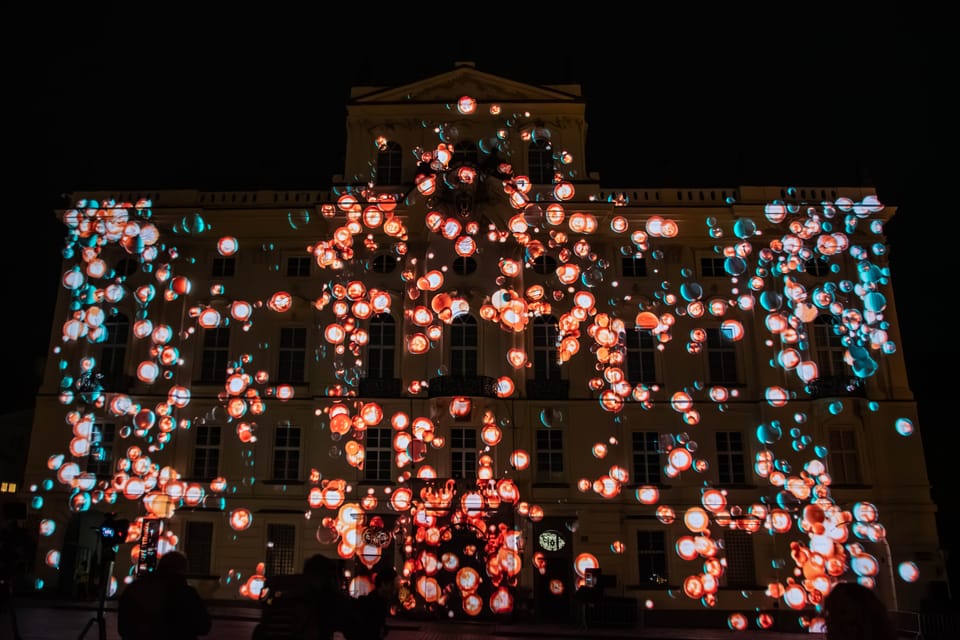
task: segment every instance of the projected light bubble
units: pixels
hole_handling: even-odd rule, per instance
[[[759,357],[781,376],[764,389],[765,406],[773,415],[752,428],[754,474],[769,483],[770,503],[738,505],[726,492],[705,484],[699,506],[662,504],[658,487],[641,484],[630,498],[666,526],[680,518],[690,535],[677,542],[677,555],[692,564],[681,593],[707,607],[715,606],[727,556],[716,528],[789,537],[796,579],[770,584],[766,595],[797,611],[817,602],[846,571],[873,581],[877,559],[864,546],[886,537],[876,506],[862,501],[846,511],[832,500],[827,448],[796,428],[784,439],[781,409],[800,426],[812,415],[852,413],[839,399],[795,413],[790,402],[806,402],[822,371],[809,342],[815,322],[825,321],[843,343],[843,359],[859,379],[871,378],[896,347],[887,330],[889,270],[880,263],[883,206],[874,196],[815,203],[772,201],[755,218],[710,216],[697,226],[722,268],[719,287],[696,281],[692,265],[681,265],[679,281],[667,280],[665,257],[685,221],[654,210],[632,211],[627,193],[609,193],[602,211],[569,180],[571,153],[554,148],[554,183],[540,186],[513,169],[510,149],[537,140],[557,144],[556,137],[536,116],[453,96],[447,108],[456,118],[492,120],[474,140],[485,163],[463,162],[457,152],[463,124],[424,121],[412,194],[390,193],[371,175],[337,187],[315,221],[307,210],[284,211],[283,232],[301,240],[302,255],[321,276],[312,300],[280,287],[243,300],[221,282],[201,285],[187,266],[208,256],[235,257],[248,236],[219,223],[216,238],[199,212],[159,223],[149,202],[81,201],[62,215],[68,237],[61,283],[71,300],[61,326],[59,399],[67,414],[63,442],[50,444],[48,482],[34,488],[31,507],[40,512],[53,486],[65,488],[72,512],[128,501],[159,517],[219,500],[236,539],[253,536],[253,513],[241,489],[258,486],[257,422],[291,425],[285,404],[310,403],[329,443],[321,448],[354,473],[369,464],[372,437],[386,451],[391,485],[359,493],[337,472],[311,472],[302,507],[321,519],[315,539],[356,566],[350,582],[355,593],[368,590],[388,537],[402,547],[403,608],[466,616],[510,614],[525,554],[520,525],[551,516],[550,507],[527,502],[520,490],[535,471],[534,456],[514,436],[506,401],[522,393],[529,369],[540,365],[528,339],[549,326],[550,361],[558,368],[590,368],[586,392],[601,405],[590,446],[577,454],[596,466],[576,483],[588,499],[617,501],[631,474],[610,460],[621,444],[610,432],[627,424],[633,403],[645,410],[667,405],[682,428],[720,424],[741,393],[735,386],[688,380],[671,389],[631,380],[629,359],[639,329],[652,350],[682,359],[706,360],[713,339],[740,349],[757,332],[770,350]],[[163,450],[203,421],[193,411],[189,349],[211,332],[236,326],[248,333],[261,315],[296,317],[314,313],[315,361],[329,367],[334,379],[314,397],[299,397],[292,384],[270,380],[268,363],[288,347],[261,340],[256,351],[216,362],[218,418],[230,422],[243,451],[243,475],[203,484],[181,481],[185,470],[159,466]],[[357,399],[371,344],[389,330],[403,359],[445,375],[452,365],[433,361],[438,350],[449,349],[453,329],[510,335],[511,345],[488,361],[497,363],[489,398],[455,395],[420,415]],[[84,349],[112,340],[113,316],[132,304],[131,338],[144,348],[135,367],[138,391],[157,396],[147,404],[134,394],[105,395],[95,376],[102,365]],[[446,423],[481,413],[475,481],[449,484],[428,461],[452,446]],[[665,433],[656,446],[666,454],[665,477],[709,470],[691,435]],[[106,481],[77,464],[99,446],[94,427],[104,415],[117,422],[115,467]],[[604,242],[615,237],[614,255],[642,257],[652,272],[647,288],[615,280]],[[482,186],[501,191],[507,213],[502,220],[481,219],[455,194]],[[244,578],[230,574],[242,597],[257,599],[264,585],[263,565]],[[536,407],[532,418],[546,429],[571,428],[560,407]],[[258,265],[278,271],[277,245],[257,237]],[[425,400],[431,375],[401,381],[407,397]],[[572,567],[580,580],[605,557],[580,553]],[[476,274],[463,274],[439,261],[442,254],[473,260]],[[162,306],[175,301],[187,310],[179,327],[165,323]],[[420,230],[406,227],[420,206],[429,247],[413,242]],[[136,261],[136,272],[120,271],[111,249]],[[916,430],[910,417],[900,417],[893,426],[904,437]],[[47,517],[40,526],[42,539],[52,539],[58,523]],[[748,627],[747,616],[736,612],[727,619],[731,630]],[[398,518],[389,531],[376,513],[379,507]],[[917,579],[916,565],[901,563],[900,577]],[[811,270],[829,265],[827,276],[810,285]],[[387,151],[392,141],[377,133],[372,148]],[[857,269],[842,279],[840,260],[849,258]],[[608,539],[610,555],[625,553],[624,542]],[[169,244],[175,239],[198,249],[197,256]],[[576,586],[553,582],[549,590],[559,595]],[[487,282],[477,264],[492,265]],[[460,209],[439,206],[446,200],[463,203]]]

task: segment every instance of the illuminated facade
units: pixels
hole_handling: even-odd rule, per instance
[[[601,568],[607,592],[650,608],[744,612],[747,624],[765,626],[754,611],[793,607],[804,617],[834,579],[871,578],[891,607],[916,610],[929,582],[943,575],[913,396],[908,386],[883,246],[882,224],[894,214],[867,189],[839,187],[611,188],[586,171],[584,105],[576,85],[534,87],[483,73],[466,64],[446,74],[397,88],[355,88],[349,102],[345,170],[330,190],[224,192],[78,193],[61,215],[73,234],[51,338],[52,351],[39,397],[26,475],[44,563],[37,576],[47,588],[71,589],[93,561],[101,513],[164,518],[163,545],[176,543],[189,555],[194,583],[208,598],[254,597],[262,574],[296,571],[315,552],[343,558],[354,591],[385,561],[406,571],[412,609],[449,609],[459,616],[508,614],[532,601],[536,614],[557,617],[571,611],[573,592],[588,568]],[[127,575],[136,527],[121,548],[116,576]]]

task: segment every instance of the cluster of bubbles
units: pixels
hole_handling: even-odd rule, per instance
[[[368,569],[351,576],[351,593],[369,592],[383,546],[397,540],[404,550],[404,608],[445,609],[456,605],[462,614],[509,613],[522,562],[522,533],[513,523],[517,514],[534,522],[544,518],[544,507],[523,502],[515,480],[494,475],[493,462],[505,422],[485,408],[475,484],[443,482],[425,461],[428,449],[445,447],[435,416],[387,415],[379,403],[353,400],[372,321],[403,304],[403,357],[420,358],[440,346],[445,327],[471,315],[471,302],[408,245],[409,231],[397,208],[424,199],[426,229],[463,259],[490,254],[498,270],[476,312],[481,320],[514,337],[524,336],[537,318],[554,318],[557,367],[581,357],[592,362],[588,390],[616,423],[630,402],[649,410],[662,390],[657,384],[631,383],[626,373],[627,331],[643,331],[662,352],[677,338],[685,354],[704,354],[718,322],[720,339],[732,344],[746,337],[745,315],[752,313],[771,350],[770,366],[800,381],[804,398],[821,375],[810,349],[810,323],[824,318],[844,346],[844,359],[859,381],[873,376],[880,356],[896,352],[884,316],[889,270],[874,261],[886,252],[880,241],[864,247],[853,242],[860,228],[880,236],[883,225],[869,218],[884,208],[875,197],[800,205],[791,189],[789,201],[769,202],[761,219],[738,217],[728,229],[715,217],[706,218],[707,235],[730,283],[729,291],[709,293],[688,267],[677,284],[662,279],[648,296],[597,299],[610,264],[590,242],[601,230],[597,216],[571,205],[576,192],[570,152],[553,146],[550,130],[525,113],[506,114],[494,103],[487,112],[501,121],[494,134],[476,141],[477,160],[457,160],[459,129],[452,123],[431,124],[438,144],[415,150],[418,167],[411,195],[384,193],[374,182],[340,188],[315,221],[308,211],[289,212],[289,229],[324,236],[311,238],[305,252],[329,279],[311,306],[330,318],[319,326],[319,358],[329,360],[337,380],[316,409],[330,431],[332,454],[363,470],[367,430],[388,425],[397,484],[354,498],[350,483],[312,471],[306,509],[323,511],[316,540]],[[164,324],[153,306],[193,295],[193,282],[177,271],[177,260],[195,261],[169,243],[181,236],[202,237],[212,229],[198,212],[181,218],[166,234],[153,221],[150,200],[131,203],[85,200],[63,214],[68,236],[64,256],[76,261],[61,278],[72,299],[62,330],[62,355],[75,343],[100,344],[110,340],[111,319],[128,299],[137,308],[131,333],[150,348],[136,369],[138,382],[163,391],[152,406],[124,393],[104,395],[93,357],[61,358],[61,401],[71,435],[67,453],[52,453],[47,464],[57,482],[71,489],[70,508],[79,512],[123,499],[141,503],[149,517],[168,518],[183,506],[228,509],[228,522],[238,536],[252,526],[254,514],[234,498],[238,485],[252,485],[256,422],[273,402],[293,399],[293,386],[271,384],[269,373],[255,368],[252,353],[227,363],[220,408],[243,445],[250,477],[186,483],[177,468],[160,466],[152,458],[195,421],[182,417],[192,400],[189,388],[174,383],[184,343],[202,331],[236,324],[249,332],[257,315],[289,313],[296,297],[281,289],[262,299],[190,305],[183,327]],[[705,484],[699,504],[682,510],[662,503],[656,485],[637,487],[633,497],[666,525],[681,520],[690,533],[676,540],[676,556],[699,566],[681,582],[683,595],[714,607],[725,566],[723,530],[792,534],[793,577],[766,585],[766,594],[799,611],[820,603],[835,582],[847,575],[872,585],[879,563],[857,539],[873,544],[886,536],[875,506],[865,502],[844,510],[832,500],[823,445],[798,471],[772,451],[787,436],[793,453],[810,449],[814,440],[802,431],[807,415],[796,413],[793,426],[774,419],[754,427],[761,449],[752,465],[757,476],[768,481],[776,498],[747,505],[729,504],[727,491]],[[661,242],[678,236],[680,221],[652,214],[635,227],[625,215],[614,215],[608,224],[623,256],[663,261]],[[738,389],[696,382],[666,393],[684,428],[698,425],[711,406],[722,413]],[[97,450],[97,415],[125,422],[118,437],[129,442],[106,482],[72,462]],[[556,168],[549,193],[536,193],[528,176],[516,174],[509,160],[511,139],[546,144]],[[453,211],[441,205],[445,197],[485,183],[501,190],[513,213],[503,225],[477,215],[466,205]],[[709,470],[692,436],[684,432],[660,437],[667,477]],[[579,491],[614,500],[631,480],[629,470],[615,464],[577,482]],[[246,597],[260,598],[264,582],[262,564],[246,577],[234,570],[224,579]],[[511,371],[533,366],[522,339],[515,339],[504,358]],[[769,407],[784,408],[799,395],[783,386],[769,386],[763,394]],[[364,273],[388,274],[399,264],[396,291],[367,287]],[[578,584],[600,563],[595,555],[581,552],[573,562]],[[729,628],[770,627],[770,616],[731,615]],[[212,243],[219,256],[231,257],[243,248],[236,236],[222,235]],[[135,286],[125,265],[105,262],[113,246],[146,277]],[[464,119],[479,114],[477,100],[465,95],[449,108]],[[516,475],[529,469],[531,453],[515,448],[507,456]],[[517,390],[510,370],[496,380],[495,396],[509,399]],[[621,444],[613,437],[598,439],[589,452],[598,461]],[[838,277],[808,284],[803,275],[814,261]],[[448,401],[451,417],[470,415],[472,398],[459,396]],[[548,429],[564,422],[562,409],[542,410],[539,420]],[[532,266],[548,277],[522,289],[514,284]],[[373,511],[382,503],[398,515],[391,531]],[[405,380],[404,389],[414,398],[427,391],[429,380]],[[837,262],[842,255],[854,261],[856,278],[842,279]],[[901,563],[898,574],[909,582],[919,577],[915,564]],[[914,432],[912,419],[901,417],[893,427],[904,437]],[[37,488],[32,506],[40,510],[52,480]],[[695,326],[685,335],[675,335],[678,318],[692,319]],[[40,535],[51,537],[58,523],[44,518]],[[130,530],[128,541],[137,544],[142,517]],[[58,567],[60,550],[50,549],[46,563]],[[542,574],[547,563],[539,551],[531,559]],[[616,207],[630,203],[624,193],[607,199]],[[623,554],[628,545],[613,539],[610,553]],[[841,399],[826,406],[836,416],[845,408]],[[225,286],[215,283],[210,295],[226,298]],[[549,589],[559,596],[567,586],[555,579]],[[176,546],[175,535],[165,533],[164,549]],[[374,144],[384,150],[390,142],[381,136]]]

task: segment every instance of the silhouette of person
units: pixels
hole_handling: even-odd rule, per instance
[[[896,640],[897,634],[886,607],[873,590],[855,582],[842,582],[835,585],[824,600],[824,616],[827,628],[826,636],[828,640]]]
[[[302,574],[268,577],[265,588],[266,598],[260,622],[254,630],[253,639],[282,638],[293,640],[337,640],[346,637],[354,640],[350,631],[358,626],[352,600],[340,587],[336,562],[320,553],[305,560]]]
[[[172,550],[161,557],[154,572],[141,576],[125,589],[120,598],[118,608],[118,631],[123,640],[193,640],[210,632],[211,620],[206,607],[196,590],[186,582],[185,575],[188,564],[186,555]]]
[[[374,580],[374,590],[356,600],[356,615],[359,625],[352,634],[348,636],[349,640],[380,640],[387,636],[386,620],[390,613],[390,608],[396,600],[397,592],[397,571],[391,567],[378,572]]]

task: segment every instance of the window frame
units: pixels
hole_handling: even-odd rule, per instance
[[[389,427],[368,427],[365,432],[365,457],[363,475],[363,482],[390,482],[392,478],[394,453],[393,448],[393,430]]]
[[[306,383],[307,342],[309,333],[305,327],[289,326],[280,328],[280,334],[278,342],[276,383],[285,384],[302,385]],[[295,344],[284,344],[289,341]],[[303,343],[298,346],[298,341]]]
[[[726,272],[725,263],[726,259],[722,257],[712,256],[701,256],[699,259],[700,275],[704,278],[726,278],[730,275]]]
[[[198,383],[203,384],[221,384],[226,382],[227,377],[226,368],[229,361],[231,332],[229,327],[222,326],[203,330],[203,338],[200,362],[200,369]]]
[[[828,445],[827,470],[834,486],[855,485],[860,485],[864,483],[864,466],[861,459],[859,444],[860,440],[856,429],[849,426],[833,427],[828,429]],[[849,448],[842,448],[838,450],[834,443],[834,435],[838,435],[842,438],[847,435],[852,439]],[[847,463],[852,460],[855,467],[855,473],[851,476],[847,469]],[[845,470],[840,474],[836,473],[838,465]],[[841,465],[835,464],[839,458]]]
[[[402,184],[403,164],[403,147],[398,143],[392,140],[386,142],[383,148],[378,149],[376,160],[376,179],[375,181],[378,186],[393,186]]]
[[[642,384],[649,385],[658,383],[657,376],[657,346],[659,342],[651,330],[641,329],[634,327],[625,329],[623,338],[624,344],[624,368],[627,381],[632,385]]]
[[[473,427],[451,427],[450,432],[450,476],[455,479],[476,480],[479,467],[479,447],[478,430]]]
[[[117,435],[116,422],[94,422],[91,426],[90,443],[86,459],[85,471],[94,474],[98,479],[112,477],[114,473],[114,464],[113,450]],[[94,448],[101,453],[94,453]]]
[[[477,377],[479,369],[479,325],[473,315],[464,313],[454,318],[450,326],[450,365],[449,372],[451,376],[467,378]],[[473,338],[471,342],[471,333]]]
[[[212,575],[214,548],[215,522],[200,520],[187,520],[184,529],[184,552],[188,561],[187,576],[206,577]],[[197,529],[203,529],[208,532],[208,536],[202,536],[200,541],[196,539],[199,531],[191,531]],[[197,565],[199,555],[199,568]]]
[[[631,476],[633,484],[642,485],[653,485],[658,486],[662,485],[662,453],[660,449],[660,433],[655,431],[633,431],[631,437]]]
[[[198,480],[209,481],[219,477],[220,461],[220,451],[223,441],[223,430],[221,426],[205,424],[203,425],[195,425],[195,436],[191,469],[191,477]],[[214,473],[210,475],[211,465]]]
[[[533,329],[531,337],[533,344],[533,375],[535,380],[557,380],[562,379],[562,368],[558,361],[559,339],[560,332],[557,318],[552,315],[547,316],[537,316],[533,322]]]
[[[747,456],[746,443],[742,431],[716,431],[715,437],[718,485],[744,485],[748,482]],[[739,447],[734,447],[733,439],[738,439]],[[722,463],[725,459],[729,469],[725,470]],[[722,437],[727,442],[721,442]]]
[[[236,273],[236,258],[229,256],[216,256],[212,259],[211,270],[211,277],[216,278],[221,278],[234,277]]]
[[[553,184],[555,172],[552,150],[552,143],[548,141],[538,140],[531,140],[527,148],[527,175],[533,185],[548,185]]]
[[[536,482],[566,482],[563,437],[563,430],[555,428],[541,428],[535,430],[534,436],[535,440],[535,474]]]
[[[666,589],[670,587],[670,555],[667,550],[668,539],[665,530],[645,529],[637,529],[635,537],[637,579],[637,583],[640,588],[645,590]],[[662,575],[655,572],[649,577],[644,578],[645,568],[644,558],[660,558],[659,562],[653,561],[654,568],[662,568]],[[651,543],[659,539],[659,544],[644,544],[645,539]],[[653,579],[654,576],[662,577],[662,580]]]
[[[266,529],[266,536],[264,570],[265,577],[271,577],[281,575],[291,575],[297,573],[296,558],[297,525],[286,523],[268,523]],[[275,539],[285,538],[279,542],[285,543],[289,542],[289,547],[278,551]],[[284,556],[279,559],[283,564],[284,573],[276,571],[277,555],[281,554]]]
[[[279,483],[300,482],[302,461],[300,454],[303,444],[303,430],[297,425],[281,423],[277,425],[274,433],[272,474],[271,481]],[[296,433],[296,444],[291,445],[291,436]],[[295,470],[295,477],[291,477],[290,473],[291,469]],[[281,443],[280,433],[285,434]],[[283,464],[277,464],[282,457]],[[283,474],[278,473],[282,468]]]
[[[390,313],[380,313],[371,317],[368,326],[368,342],[366,346],[366,358],[364,363],[367,378],[381,380],[395,378],[396,354],[396,321]]]
[[[741,385],[740,376],[739,358],[736,343],[731,340],[727,339],[722,329],[718,326],[705,328],[707,336],[704,344],[707,357],[707,380],[709,385],[732,386],[737,386]],[[728,370],[732,369],[732,376]]]

